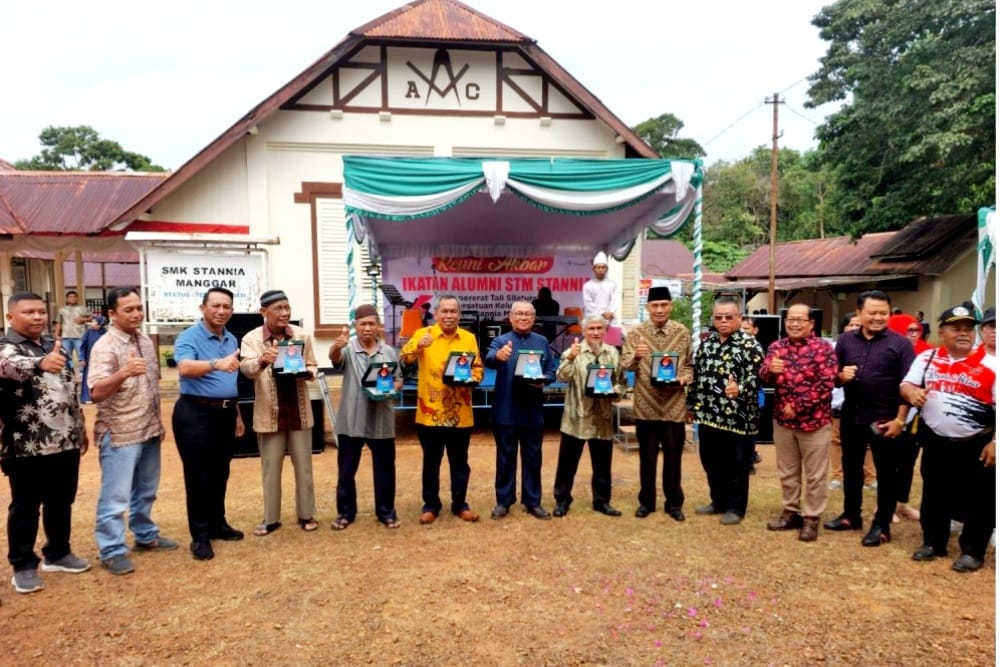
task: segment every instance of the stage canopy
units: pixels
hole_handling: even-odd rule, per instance
[[[388,258],[441,255],[462,256],[526,256],[550,253],[595,253],[601,249],[621,260],[629,254],[636,236],[648,227],[663,237],[677,233],[694,209],[704,174],[699,160],[597,159],[502,159],[377,157],[344,156],[344,203],[357,240],[368,243],[372,257]]]

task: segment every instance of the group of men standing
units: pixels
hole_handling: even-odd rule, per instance
[[[582,320],[582,334],[559,356],[535,329],[533,304],[518,300],[510,310],[511,331],[495,338],[482,358],[474,335],[460,328],[461,304],[453,294],[439,297],[434,323],[415,332],[399,353],[379,339],[378,310],[368,303],[354,310],[355,337],[345,329],[330,348],[329,359],[346,373],[335,430],[339,438],[336,530],[348,527],[357,515],[355,476],[364,444],[372,448],[377,518],[388,528],[399,527],[395,506],[395,436],[392,403],[364,390],[372,367],[391,377],[390,399],[403,385],[398,361],[419,364],[416,424],[423,455],[421,524],[432,524],[441,514],[440,464],[447,453],[451,479],[450,512],[467,523],[480,519],[467,500],[470,471],[468,453],[473,424],[471,392],[487,368],[497,371],[492,412],[496,452],[494,520],[506,517],[517,500],[517,459],[521,460],[520,502],[534,518],[564,517],[571,509],[573,484],[584,445],[590,447],[592,509],[609,517],[622,514],[610,503],[614,400],[624,391],[625,372],[633,370],[640,487],[635,517],[645,518],[657,509],[657,468],[661,450],[664,511],[676,521],[684,521],[681,464],[686,422],[696,422],[711,501],[696,513],[718,515],[725,526],[740,523],[746,514],[761,383],[773,386],[776,457],[784,497],[781,515],[766,526],[771,530],[799,529],[799,540],[815,541],[826,500],[832,390],[843,385],[844,509],[824,527],[834,531],[860,529],[864,450],[871,447],[879,478],[890,479],[898,460],[891,442],[908,427],[924,447],[923,544],[912,557],[923,562],[946,554],[950,519],[964,521],[956,572],[979,570],[995,520],[995,311],[991,308],[981,323],[970,303],[947,310],[940,317],[941,346],[915,356],[909,341],[886,328],[891,302],[883,291],[863,292],[857,302],[861,328],[843,335],[835,348],[816,335],[811,309],[803,303],[790,306],[783,322],[787,335],[763,351],[754,337],[741,330],[739,304],[723,296],[712,307],[713,330],[694,351],[690,330],[670,318],[674,304],[668,287],[652,287],[645,305],[650,318],[629,332],[620,351],[603,340],[614,313],[599,309]],[[226,327],[233,313],[233,294],[214,287],[203,296],[200,320],[177,337],[174,349],[181,390],[171,421],[183,467],[191,554],[197,561],[214,558],[212,541],[244,538],[226,519],[225,498],[235,441],[246,429],[237,401],[237,372],[255,381],[254,427],[261,453],[264,518],[253,534],[264,537],[280,527],[281,467],[287,451],[295,467],[297,521],[305,532],[317,529],[311,462],[312,415],[305,383],[318,375],[311,335],[289,322],[291,310],[285,293],[271,289],[261,296],[262,325],[238,341]],[[76,493],[80,459],[90,444],[61,339],[47,336],[48,312],[39,294],[17,293],[8,300],[8,332],[0,342],[0,420],[3,424],[1,466],[12,488],[7,528],[14,589],[25,594],[44,587],[38,571],[84,572],[92,566],[70,548],[71,509]],[[176,550],[177,542],[161,534],[151,514],[160,478],[161,423],[157,350],[142,330],[145,310],[136,288],[116,288],[107,294],[110,331],[93,346],[87,382],[98,412],[94,432],[102,474],[95,529],[102,567],[118,576],[135,570],[125,528],[133,532],[135,552]],[[543,507],[541,479],[545,384],[567,382],[551,514]],[[888,541],[895,500],[891,484],[879,486],[878,509],[862,544],[876,547]],[[305,366],[293,373],[278,367],[281,346],[300,346]],[[33,552],[41,510],[46,536],[41,559]],[[975,325],[981,324],[988,344],[974,350]],[[456,382],[455,357],[467,366],[468,377]],[[673,368],[666,382],[657,369],[665,357]]]

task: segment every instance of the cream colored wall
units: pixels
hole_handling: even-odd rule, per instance
[[[248,196],[248,180],[246,142],[253,137],[248,137],[233,146],[154,207],[151,213],[153,220],[172,222],[210,223],[240,225],[248,224],[252,201]]]

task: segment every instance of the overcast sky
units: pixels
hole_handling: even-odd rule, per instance
[[[0,84],[4,100],[0,117],[0,157],[12,162],[39,153],[38,133],[46,126],[92,125],[100,134],[175,170],[252,108],[307,67],[357,27],[405,3],[401,0],[177,0],[155,3],[117,0],[8,2],[3,12],[4,34]],[[616,0],[604,3],[580,3],[569,0],[467,0],[466,4],[530,37],[630,126],[669,111],[686,124],[680,135],[696,139],[708,152],[708,161],[738,159],[771,142],[772,110],[763,100],[777,91],[786,102],[779,110],[780,146],[802,150],[815,146],[814,129],[834,108],[804,109],[807,81],[827,47],[809,21],[826,2],[815,0]]]

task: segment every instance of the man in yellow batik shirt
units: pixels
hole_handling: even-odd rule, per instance
[[[447,366],[453,352],[475,353],[471,373],[472,386],[483,380],[483,366],[475,335],[458,327],[461,309],[458,297],[446,295],[439,298],[435,314],[435,324],[416,331],[400,351],[404,363],[419,363],[416,427],[423,454],[422,485],[423,506],[420,523],[430,525],[438,516],[442,508],[440,493],[440,467],[443,455],[447,451],[451,479],[452,513],[465,521],[478,521],[479,515],[471,509],[466,501],[470,472],[468,453],[473,424],[472,387],[445,384],[444,377]]]

